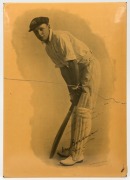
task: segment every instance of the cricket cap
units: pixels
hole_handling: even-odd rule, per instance
[[[49,18],[47,17],[37,17],[33,19],[30,24],[29,28],[29,32],[33,31],[33,30],[42,24],[47,24],[47,26],[49,22]]]

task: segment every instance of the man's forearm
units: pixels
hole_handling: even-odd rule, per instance
[[[71,84],[75,86],[75,87],[79,85],[79,68],[77,63],[76,60],[70,60],[69,62],[68,60],[68,64],[70,71],[71,75],[73,84]]]

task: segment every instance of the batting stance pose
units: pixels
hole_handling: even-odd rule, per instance
[[[72,117],[71,128],[71,137],[70,146],[68,149],[64,148],[58,154],[61,156],[65,157],[65,159],[59,162],[63,165],[73,165],[83,161],[84,157],[85,146],[88,139],[88,135],[90,134],[92,122],[92,118],[91,116],[93,108],[95,107],[96,99],[98,92],[100,80],[100,67],[98,62],[94,56],[91,50],[82,42],[68,32],[64,31],[54,31],[50,28],[49,21],[49,17],[36,17],[31,21],[30,26],[29,32],[33,31],[36,36],[41,42],[46,44],[45,48],[48,55],[58,68],[60,68],[61,73],[67,85],[69,92],[71,101],[74,102],[76,95],[79,96],[79,100],[73,111]]]

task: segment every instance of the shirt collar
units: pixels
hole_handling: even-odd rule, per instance
[[[49,40],[50,42],[52,38],[52,29],[50,29]]]

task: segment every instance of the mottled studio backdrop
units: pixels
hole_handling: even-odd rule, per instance
[[[34,111],[33,117],[30,119],[30,123],[32,130],[31,138],[32,138],[30,143],[35,154],[44,161],[44,157],[48,158],[51,147],[54,137],[68,110],[70,105],[69,98],[69,94],[63,79],[62,78],[58,69],[56,69],[50,59],[47,55],[42,44],[39,40],[37,40],[33,33],[29,33],[28,30],[30,21],[35,17],[42,16],[48,16],[50,19],[50,24],[52,29],[69,31],[79,39],[86,43],[93,51],[93,52],[98,59],[100,63],[102,72],[101,85],[99,92],[98,101],[97,106],[93,114],[92,132],[96,132],[92,137],[92,141],[88,143],[86,153],[88,156],[87,158],[95,159],[95,156],[101,155],[106,155],[109,150],[109,144],[107,135],[108,131],[108,126],[109,112],[108,108],[109,104],[109,101],[103,99],[111,97],[113,86],[113,71],[110,59],[103,39],[96,35],[92,29],[90,28],[88,23],[78,16],[63,11],[55,10],[50,10],[42,9],[40,10],[35,10],[26,12],[23,16],[17,18],[15,24],[13,33],[12,42],[17,54],[17,61],[18,67],[25,80],[37,80],[34,82],[30,82],[33,89],[33,93],[31,99],[31,103],[33,107]],[[66,136],[61,140],[61,145],[65,143],[70,139],[69,134],[70,130],[69,125],[64,134]],[[35,82],[37,81],[44,81],[42,82]],[[105,161],[106,160],[106,156],[104,156]]]

